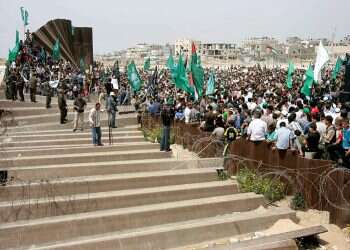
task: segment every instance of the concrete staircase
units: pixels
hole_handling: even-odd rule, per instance
[[[296,213],[288,208],[267,207],[263,196],[252,193],[241,193],[236,182],[232,180],[220,181],[216,173],[216,167],[222,165],[222,159],[194,159],[186,160],[175,158],[171,153],[159,151],[159,145],[144,141],[142,133],[137,127],[135,114],[130,114],[118,116],[118,129],[113,129],[114,145],[108,145],[108,129],[102,128],[104,147],[91,146],[90,130],[73,133],[71,124],[59,125],[52,117],[58,118],[57,110],[43,110],[40,103],[26,105],[16,102],[0,101],[17,112],[15,118],[28,124],[9,128],[1,138],[0,169],[8,172],[8,183],[0,188],[0,249],[132,249],[139,250],[172,249],[188,249],[187,246],[221,238],[238,236],[267,229],[280,219],[289,219],[296,221]],[[281,247],[286,247],[292,237],[286,237],[286,243]]]

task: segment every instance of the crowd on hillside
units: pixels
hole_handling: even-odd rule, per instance
[[[231,127],[235,129],[240,136],[245,137],[254,142],[267,141],[274,143],[276,150],[294,149],[305,157],[331,159],[349,167],[350,149],[350,132],[348,118],[350,107],[339,98],[344,82],[344,70],[335,79],[331,77],[331,68],[324,70],[321,81],[313,85],[311,97],[305,97],[300,91],[304,81],[305,70],[296,69],[292,78],[293,83],[292,88],[287,88],[286,82],[287,70],[279,67],[267,68],[258,65],[250,67],[240,66],[232,66],[227,69],[205,69],[205,80],[209,78],[209,72],[215,72],[215,92],[209,95],[195,98],[176,88],[172,80],[171,74],[167,69],[159,70],[156,74],[140,69],[139,73],[143,82],[141,90],[136,93],[129,87],[126,70],[120,70],[117,63],[111,67],[106,67],[101,63],[94,62],[92,66],[84,68],[62,60],[55,61],[39,46],[33,44],[30,33],[27,33],[25,41],[20,41],[20,48],[16,60],[8,64],[5,81],[7,98],[14,100],[25,101],[24,94],[29,92],[31,101],[35,102],[35,95],[39,94],[47,96],[46,108],[50,108],[51,97],[58,95],[61,114],[61,123],[66,123],[67,107],[66,99],[77,99],[92,94],[96,95],[101,106],[113,113],[117,112],[117,105],[130,104],[134,105],[137,111],[158,114],[165,110],[172,110],[175,119],[182,120],[187,123],[200,122],[200,128],[211,133],[220,140],[224,139],[225,129]],[[84,103],[78,100],[78,104]],[[115,127],[114,123],[110,124]]]

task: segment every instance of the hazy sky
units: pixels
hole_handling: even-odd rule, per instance
[[[341,38],[350,32],[348,21],[348,16],[350,8],[350,0],[137,0],[50,0],[28,0],[24,1],[14,0],[0,0],[0,57],[7,57],[8,49],[14,46],[15,30],[19,29],[22,36],[23,30],[19,7],[24,6],[29,12],[29,28],[34,31],[51,19],[58,18],[64,18],[71,19],[74,26],[93,26],[94,38],[94,53],[102,53],[127,48],[140,42],[155,43],[172,43],[179,38],[191,38],[206,41],[220,41],[235,42],[253,36],[269,35],[281,39],[295,35],[306,38],[313,37],[331,37],[336,27],[336,38]]]

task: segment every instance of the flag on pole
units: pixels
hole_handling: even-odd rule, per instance
[[[139,91],[141,88],[142,81],[138,72],[135,64],[133,60],[128,66],[127,69],[128,80],[130,85],[135,92]]]
[[[196,51],[196,48],[194,43],[192,43],[192,48],[191,65],[190,70],[196,92],[199,97],[200,97],[203,95],[204,75],[204,71],[201,65],[200,65]]]
[[[319,45],[317,52],[316,60],[314,70],[314,81],[317,83],[321,78],[321,71],[322,69],[329,60],[329,56],[326,50],[323,45],[321,39]]]
[[[292,77],[295,70],[295,66],[290,60],[289,64],[287,76],[287,81],[286,81],[288,89],[292,89]]]
[[[206,96],[213,95],[215,91],[215,76],[212,70],[210,73],[210,74],[207,85],[206,94]]]
[[[84,58],[80,58],[80,70],[81,72],[85,72],[85,63],[83,59]]]
[[[146,58],[146,59],[144,63],[144,70],[146,71],[150,70],[151,64],[150,57]]]
[[[113,73],[116,78],[117,78],[118,82],[120,82],[120,75],[119,62],[120,61],[116,60],[113,67]]]
[[[167,60],[167,64],[166,65],[169,70],[173,69],[174,67],[174,63],[175,65],[174,60],[174,59],[172,55],[173,54],[170,54]]]
[[[15,46],[12,50],[10,49],[9,48],[8,60],[10,63],[16,60],[19,50],[19,46],[20,42],[19,37],[19,33],[17,29],[16,31]]]
[[[180,54],[179,59],[176,70],[175,84],[176,88],[181,89],[192,96],[194,96],[194,88],[189,85],[189,81],[187,76],[186,74],[186,70],[183,59],[182,54]]]
[[[18,44],[19,46],[20,41],[19,32],[20,31],[16,30],[16,37],[15,44],[17,45]]]
[[[148,81],[147,94],[153,97],[157,96],[158,75],[158,71],[157,66],[156,66],[154,71],[152,75],[149,75]]]
[[[332,80],[335,80],[337,76],[341,69],[342,63],[343,65],[343,60],[339,57],[338,57],[334,68],[332,72]]]
[[[52,56],[54,60],[58,61],[60,58],[60,43],[58,37],[53,47],[52,52]]]
[[[314,79],[314,73],[311,65],[310,63],[309,67],[305,73],[305,79],[303,87],[301,89],[301,94],[302,92],[305,96],[310,97],[311,95],[312,83],[313,85]]]
[[[175,82],[176,74],[176,70],[177,68],[175,64],[174,59],[172,55],[173,54],[170,54],[167,60],[167,64],[166,65],[171,74],[171,79],[172,77],[173,82]]]
[[[22,20],[24,24],[24,26],[27,26],[29,24],[28,19],[29,15],[28,11],[23,8],[25,7],[20,7],[21,15]]]

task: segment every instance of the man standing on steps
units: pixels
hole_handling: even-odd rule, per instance
[[[110,94],[110,95],[107,100],[107,108],[109,123],[109,127],[114,128],[118,127],[115,125],[116,113],[118,111],[117,106],[117,102],[116,97],[114,92],[112,91]]]
[[[58,104],[60,112],[60,122],[61,124],[65,124],[67,121],[66,116],[67,118],[67,106],[65,94],[63,89],[61,88],[59,89],[58,98]]]
[[[80,92],[74,102],[74,109],[75,113],[74,120],[74,125],[73,132],[75,132],[78,128],[80,122],[80,130],[83,131],[84,121],[84,109],[86,105],[87,105],[85,100],[82,97]]]
[[[170,146],[170,130],[171,124],[173,120],[174,116],[174,112],[171,107],[172,103],[168,102],[168,104],[164,106],[163,110],[161,112],[160,116],[163,127],[162,130],[162,136],[160,146],[160,151],[164,151],[168,152],[171,151]]]
[[[92,131],[92,137],[93,145],[96,146],[103,146],[102,142],[101,144],[101,139],[102,135],[101,130],[100,113],[101,113],[100,107],[101,107],[100,103],[96,103],[94,108],[91,109],[89,115],[89,123],[91,127]]]
[[[32,73],[31,77],[30,78],[30,85],[29,83],[30,89],[30,96],[31,102],[36,102],[36,96],[35,98],[37,86],[38,80],[36,76],[36,73]]]

